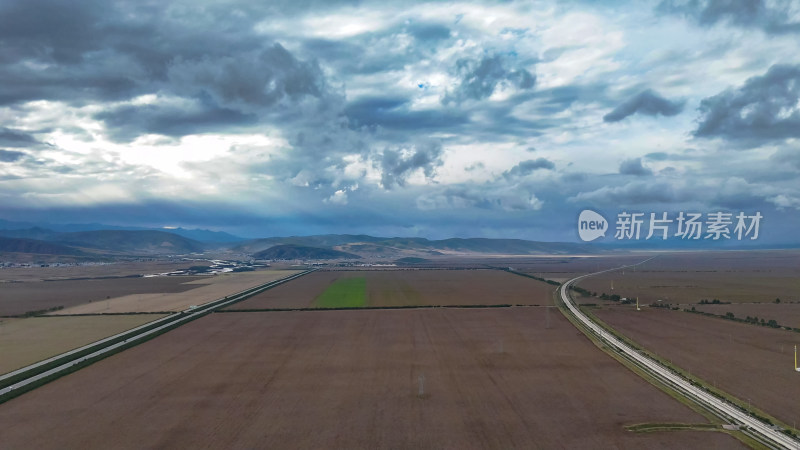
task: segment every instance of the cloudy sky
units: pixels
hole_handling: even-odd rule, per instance
[[[599,2],[562,1],[404,2],[378,1],[80,1],[0,0],[0,219],[62,223],[99,222],[112,225],[201,227],[252,236],[346,233],[437,238],[481,236],[575,241],[577,213],[588,207],[612,216],[621,211],[761,212],[763,239],[796,243],[800,216],[800,1],[719,0]]]

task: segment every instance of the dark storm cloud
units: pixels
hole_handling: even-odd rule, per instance
[[[231,56],[205,57],[195,60],[184,60],[179,58],[171,64],[168,70],[168,77],[174,92],[196,98],[210,97],[216,105],[246,111],[272,106],[285,98],[297,101],[304,96],[321,97],[325,90],[325,81],[321,71],[316,63],[299,61],[277,42],[271,46],[256,52],[246,52]]]
[[[535,103],[537,113],[544,115],[553,115],[565,111],[575,104],[588,103],[598,103],[610,107],[615,103],[610,103],[607,97],[608,84],[604,83],[590,83],[592,84],[582,85],[578,84],[538,90],[530,99]],[[526,100],[524,94],[520,100]]]
[[[735,52],[759,53],[742,60],[739,73],[761,73],[773,50],[794,48],[785,39],[767,44],[731,34],[720,43],[695,42],[681,59],[682,40],[661,43],[658,39],[687,25],[673,21],[623,20],[648,17],[629,4],[585,8],[586,3],[565,2],[526,18],[528,6],[493,0],[479,6],[354,0],[188,1],[153,2],[0,0],[0,105],[12,129],[5,142],[0,131],[0,161],[25,183],[5,183],[0,194],[20,204],[41,201],[43,218],[65,221],[110,221],[156,225],[245,226],[256,235],[349,232],[452,235],[573,239],[575,198],[616,207],[630,203],[709,201],[720,170],[714,145],[700,146],[690,165],[677,163],[669,178],[662,162],[685,160],[678,146],[641,144],[641,132],[619,136],[611,126],[596,125],[597,111],[619,121],[632,114],[666,116],[682,109],[674,100],[638,92],[646,86],[670,86],[694,104],[718,67],[728,67]],[[225,134],[213,159],[178,163],[193,179],[183,180],[149,159],[126,165],[136,146],[102,145],[108,139],[128,143],[145,134],[159,134],[147,143],[188,151],[180,136],[201,133]],[[587,157],[595,148],[615,145],[620,138],[622,147],[641,150],[606,164]],[[798,155],[782,148],[769,162],[796,179]],[[686,73],[670,78],[676,67],[694,67],[706,60],[723,60],[702,79]],[[585,25],[599,33],[583,41],[569,35]],[[674,135],[686,131],[676,119],[658,131]],[[519,153],[533,144],[540,149],[518,164]],[[704,23],[735,23],[730,13]],[[196,191],[197,180],[221,192]],[[639,86],[616,98],[618,85]],[[707,184],[688,186],[687,178],[708,179]],[[454,171],[463,165],[474,182]],[[557,63],[533,69],[540,60]],[[340,29],[330,18],[344,18]],[[696,2],[701,11],[713,2]],[[647,61],[646,74],[636,61]],[[171,201],[158,201],[168,191]],[[54,105],[29,100],[64,102]]]
[[[338,98],[328,90],[323,74],[316,63],[298,60],[278,43],[263,49],[231,55],[206,56],[194,59],[177,58],[169,65],[165,82],[160,84],[159,94],[171,94],[185,100],[191,107],[157,103],[143,106],[125,105],[96,114],[95,118],[104,122],[111,137],[118,141],[129,141],[144,133],[156,133],[176,137],[204,131],[219,131],[231,127],[254,124],[260,121],[270,122],[313,119],[317,114],[306,114],[299,105],[309,98],[317,104],[315,113],[327,108],[331,102],[338,103]]]
[[[699,109],[701,115],[698,126],[694,133],[695,137],[719,137],[738,140],[742,145],[755,145],[766,140],[793,138],[800,137],[800,109],[798,105],[800,98],[800,66],[774,65],[764,75],[750,78],[741,87],[724,91],[714,96],[702,100]]]
[[[380,126],[388,129],[407,130],[419,130],[432,128],[443,129],[467,123],[469,119],[466,112],[448,109],[408,110],[409,99],[397,97],[371,97],[358,100],[347,105],[344,112],[350,120],[350,125],[354,127],[369,126]]]
[[[484,56],[481,60],[461,59],[456,62],[455,72],[460,78],[459,86],[442,100],[446,103],[452,101],[458,102],[466,99],[479,100],[489,97],[493,94],[498,84],[508,82],[523,90],[533,89],[537,78],[524,68],[508,68],[509,64],[500,54],[491,56]]]
[[[437,167],[442,165],[443,148],[439,142],[428,141],[414,144],[411,148],[388,148],[384,150],[380,164],[382,172],[381,183],[385,189],[390,189],[396,185],[401,187],[405,185],[407,177],[417,170],[422,170],[423,174],[429,178],[433,176]]]
[[[641,158],[632,158],[623,161],[620,165],[619,169],[619,173],[625,175],[644,176],[648,176],[653,174],[652,170],[645,167],[642,164]]]
[[[775,153],[770,159],[775,162],[784,167],[788,165],[789,166],[795,169],[800,170],[800,148],[799,149],[797,146],[784,148]],[[774,171],[771,171],[771,173],[774,177]]]
[[[7,63],[30,57],[43,57],[63,63],[78,63],[85,51],[102,46],[97,40],[102,17],[108,11],[110,2],[96,1],[64,2],[57,0],[23,0],[0,2],[0,61]]]
[[[14,162],[20,159],[26,155],[24,152],[4,150],[0,149],[0,162]]]
[[[555,164],[551,161],[545,158],[537,158],[539,159],[522,161],[507,171],[503,173],[503,177],[509,178],[528,175],[539,169],[552,170],[555,168]]]
[[[683,108],[683,103],[670,101],[660,96],[651,89],[643,91],[619,105],[612,111],[603,117],[604,122],[618,122],[633,114],[642,114],[650,116],[662,115],[665,116],[674,116],[681,112]]]
[[[517,212],[539,210],[544,203],[535,195],[523,186],[517,186],[512,189],[500,184],[473,185],[463,184],[445,187],[441,189],[429,189],[417,199],[417,205],[420,209],[428,211],[443,210],[456,211],[461,210],[472,216],[477,217],[482,215],[469,214],[470,209],[487,210],[494,210],[508,212]]]
[[[339,75],[367,75],[390,72],[394,70],[401,71],[410,63],[428,59],[451,37],[450,27],[439,23],[426,21],[409,21],[399,24],[395,24],[373,31],[338,39],[319,37],[306,38],[301,41],[303,54],[324,62],[326,66],[334,68]],[[397,47],[400,41],[405,42],[405,46]]]
[[[590,192],[582,192],[570,198],[570,202],[579,203],[610,205],[639,205],[655,203],[674,203],[692,200],[695,195],[682,189],[678,189],[666,182],[652,182],[636,181],[620,186],[605,186]]]
[[[269,37],[256,34],[252,27],[276,6],[259,7],[245,2],[225,5],[206,5],[202,8],[184,8],[179,1],[163,4],[143,3],[83,2],[65,3],[56,0],[5,1],[0,8],[0,104],[12,104],[36,100],[64,101],[79,106],[92,102],[123,101],[145,94],[158,94],[160,98],[181,97],[204,106],[204,111],[179,112],[171,119],[170,106],[140,107],[118,106],[97,116],[105,121],[109,134],[118,140],[131,140],[141,133],[163,131],[173,137],[206,126],[218,129],[231,125],[252,123],[253,116],[263,113],[265,109],[280,107],[285,118],[297,114],[292,105],[310,97],[324,103],[331,97],[323,75],[315,61],[297,58]]]
[[[62,101],[80,106],[90,101],[110,101],[123,100],[148,91],[141,86],[144,79],[138,77],[145,70],[125,57],[110,54],[95,62],[85,62],[79,65],[56,65],[35,69],[21,63],[16,64],[0,65],[0,77],[3,81],[0,85],[0,105],[8,105],[37,100]]]
[[[28,147],[40,144],[38,140],[31,135],[23,131],[11,129],[4,127],[0,127],[0,146],[9,147]]]
[[[691,0],[687,1],[665,0],[659,4],[657,11],[686,16],[701,25],[710,26],[719,23],[727,23],[744,28],[758,28],[768,33],[777,34],[795,32],[800,32],[800,23],[789,21],[789,12],[795,0],[776,0],[768,3],[763,0]]]
[[[149,19],[136,24],[119,19],[127,11],[122,11],[120,5],[102,1],[63,2],[56,0],[26,0],[0,2],[0,80],[0,104],[10,104],[33,100],[61,100],[77,103],[93,100],[124,99],[135,93],[137,75],[154,67],[145,67],[134,52],[140,42],[144,44],[146,54],[156,53],[159,46],[145,44],[155,34]]]
[[[234,110],[203,105],[197,108],[154,105],[126,105],[95,114],[94,118],[103,121],[107,128],[111,139],[117,142],[129,142],[134,140],[142,134],[159,134],[172,137],[179,137],[190,134],[216,131],[236,125],[251,124],[257,122],[257,117],[253,115],[248,115]]]
[[[303,49],[305,53],[314,55],[314,56],[331,64],[341,63],[346,67],[353,67],[354,64],[362,64],[365,62],[358,56],[364,53],[364,48],[360,43],[341,40],[336,40],[316,37],[303,40]],[[360,72],[356,69],[355,72]]]

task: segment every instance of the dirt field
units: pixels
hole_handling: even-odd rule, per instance
[[[745,401],[749,399],[760,408],[791,425],[796,421],[800,426],[800,409],[797,405],[797,398],[800,393],[800,373],[793,371],[793,346],[800,343],[800,334],[702,316],[681,311],[674,311],[646,308],[638,312],[629,308],[605,308],[592,311],[597,317],[644,347],[707,381]]]
[[[800,302],[800,252],[793,250],[774,251],[682,253],[662,255],[633,270],[618,271],[588,278],[579,282],[579,286],[598,293],[617,294],[623,297],[640,297],[640,302],[650,303],[660,299],[669,303],[697,303],[702,299],[727,301],[735,303],[746,302],[771,302],[778,298],[785,302]]]
[[[107,306],[106,297],[114,298],[131,294],[160,293],[176,293],[197,288],[197,284],[186,283],[207,283],[206,278],[194,277],[161,277],[143,278],[134,278],[45,281],[16,283],[0,283],[0,315],[19,315],[27,312],[62,306],[68,310],[70,306],[89,303],[99,312],[112,312],[104,310]]]
[[[125,295],[98,302],[86,303],[61,310],[51,315],[72,314],[80,314],[164,311],[179,311],[187,308],[191,305],[198,305],[221,298],[270,281],[289,276],[297,271],[262,270],[251,272],[229,273],[192,279],[180,285],[184,289],[176,292],[161,292],[153,290],[149,293]],[[163,278],[145,278],[142,280],[159,280]],[[174,277],[164,277],[169,279]]]
[[[298,280],[265,292],[252,298],[231,306],[231,310],[251,309],[315,307],[315,299],[337,280],[345,278],[366,278],[366,306],[466,305],[507,304],[552,304],[552,294],[554,286],[528,278],[496,270],[381,270],[377,271],[336,271],[311,273]]]
[[[800,328],[800,304],[791,304],[757,303],[752,304],[709,305],[693,305],[697,310],[718,315],[724,315],[728,312],[732,312],[737,318],[745,318],[748,316],[757,317],[759,320],[763,318],[767,322],[771,319],[776,320],[778,324],[789,327]]]
[[[180,261],[156,260],[143,262],[123,262],[108,264],[50,267],[10,268],[0,268],[0,281],[28,281],[59,280],[75,278],[122,277],[133,275],[140,275],[164,273],[188,268],[192,266],[206,266],[210,264],[207,260],[187,261]]]
[[[0,319],[0,375],[36,362],[95,341],[124,331],[162,317],[161,315],[149,315],[109,316],[57,317],[49,318]]]
[[[637,434],[624,430],[623,425],[647,422],[704,422],[703,418],[632,374],[585,339],[561,315],[551,314],[551,328],[545,328],[545,308],[457,309],[381,311],[339,311],[213,314],[0,405],[4,447],[8,448],[257,448],[661,448],[740,448],[738,442],[728,435],[710,432],[676,432]],[[419,377],[424,376],[422,396]]]
[[[579,275],[617,267],[624,265],[638,263],[656,254],[651,252],[631,253],[633,254],[615,255],[574,256],[528,258],[515,261],[508,261],[508,265],[521,272],[528,273],[547,279],[562,282]]]

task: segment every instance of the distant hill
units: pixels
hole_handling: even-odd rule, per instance
[[[40,254],[55,255],[78,256],[84,255],[83,251],[67,246],[39,240],[19,238],[12,238],[0,237],[0,252],[11,253],[21,253]]]
[[[50,241],[56,238],[59,233],[55,232],[55,231],[38,227],[30,227],[32,228],[20,229],[0,229],[0,236],[4,237],[13,238],[33,239],[37,240]]]
[[[159,231],[168,232],[201,242],[225,243],[229,244],[245,241],[246,239],[225,232],[202,229],[170,228],[161,228],[157,229],[151,228],[118,226],[95,223],[75,224],[60,224],[17,222],[0,219],[0,236],[50,240],[57,234],[87,231]]]
[[[201,242],[212,243],[227,243],[227,244],[245,241],[246,239],[224,232],[201,229],[186,229],[178,227],[180,228],[166,228],[163,231],[175,234],[190,239]]]
[[[571,243],[543,242],[513,239],[468,238],[470,239],[453,238],[429,242],[433,248],[443,251],[510,254],[518,255],[523,254],[544,254],[595,253],[596,249],[589,245]]]
[[[282,245],[287,244],[314,247],[326,248],[355,243],[366,243],[379,242],[386,238],[378,238],[366,235],[343,235],[324,235],[302,236],[276,237],[264,238],[249,240],[231,248],[236,251],[249,252],[255,252],[263,250],[276,245]]]
[[[416,257],[406,257],[398,259],[393,262],[398,265],[409,265],[422,264],[430,262],[428,259]]]
[[[360,256],[353,254],[331,249],[290,244],[283,244],[271,247],[253,254],[254,259],[277,260],[319,260],[342,259],[360,259]]]
[[[139,254],[181,254],[204,251],[204,246],[200,242],[170,233],[161,231],[97,230],[99,231],[87,231],[59,234],[55,240],[59,243],[72,246],[85,247],[109,251]]]
[[[382,258],[395,258],[399,256],[403,256],[403,250],[390,246],[378,244],[366,243],[353,243],[351,244],[345,244],[334,247],[334,249],[345,252],[357,254],[363,256]]]
[[[423,238],[389,238],[364,235],[321,235],[317,236],[301,236],[279,237],[251,240],[233,247],[233,250],[249,253],[256,252],[278,245],[296,245],[335,249],[364,256],[377,257],[395,257],[441,255],[449,253],[504,254],[519,255],[554,254],[587,254],[596,253],[600,250],[596,246],[572,243],[542,242],[514,239],[456,238],[442,240],[430,240]]]

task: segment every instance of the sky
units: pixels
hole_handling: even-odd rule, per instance
[[[577,241],[576,217],[584,208],[599,211],[612,223],[619,212],[761,212],[761,239],[768,243],[796,242],[800,217],[800,0],[568,1],[395,2],[391,1],[222,1],[0,0],[0,218],[8,220],[213,229],[249,237],[358,232],[382,236],[521,238],[548,241]]]

